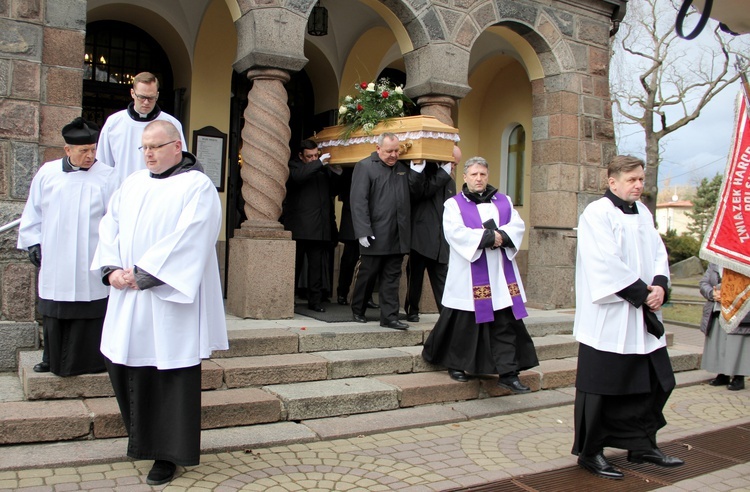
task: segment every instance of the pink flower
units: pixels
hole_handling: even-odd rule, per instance
[[[389,92],[387,91],[383,91],[381,94],[384,99],[388,98],[389,96]]]
[[[361,89],[367,89],[368,85],[368,82],[361,82],[360,85]]]

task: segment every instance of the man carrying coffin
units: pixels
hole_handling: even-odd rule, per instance
[[[208,358],[213,350],[226,350],[228,345],[218,265],[215,248],[222,220],[219,198],[215,187],[193,155],[183,151],[179,130],[167,121],[153,121],[143,132],[141,147],[147,168],[129,176],[112,198],[109,211],[100,224],[100,242],[91,268],[102,268],[103,281],[112,287],[102,337],[101,348],[129,438],[127,456],[137,459],[156,460],[147,478],[147,484],[158,485],[171,481],[177,465],[190,466],[199,464],[201,419],[201,359]]]

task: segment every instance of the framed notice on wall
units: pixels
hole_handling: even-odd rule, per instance
[[[224,192],[225,170],[225,159],[227,148],[227,135],[214,127],[210,126],[199,129],[193,132],[193,153],[204,168],[205,174],[209,177],[216,187],[219,192]]]

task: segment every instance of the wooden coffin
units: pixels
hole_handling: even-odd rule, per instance
[[[444,162],[451,161],[454,143],[459,141],[458,130],[441,122],[432,116],[419,115],[415,116],[389,119],[377,125],[370,136],[359,130],[352,133],[348,139],[343,139],[342,135],[346,127],[342,125],[327,127],[312,138],[318,145],[321,153],[331,153],[330,164],[352,165],[368,156],[376,150],[376,144],[379,135],[385,132],[395,133],[401,142],[401,148],[400,159],[409,160],[426,160]]]

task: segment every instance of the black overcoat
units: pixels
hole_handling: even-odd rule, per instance
[[[318,159],[307,164],[296,158],[289,161],[289,169],[290,173],[287,183],[287,194],[283,209],[283,223],[285,229],[291,231],[293,240],[310,240],[331,241],[336,239],[335,219],[333,205],[336,175]]]
[[[381,160],[375,151],[370,156],[360,161],[355,165],[350,193],[351,214],[356,238],[375,237],[367,248],[360,246],[360,255],[378,255],[407,254],[411,246],[411,194],[421,194],[424,181],[422,175],[410,169],[408,165],[400,161],[391,167]]]
[[[444,206],[444,202],[455,195],[456,191],[455,182],[448,173],[443,170],[434,162],[428,162],[424,171],[424,185],[420,194],[412,196],[412,240],[411,249],[430,259],[435,260],[442,264],[447,264],[449,257],[449,247],[444,235],[442,221]]]

